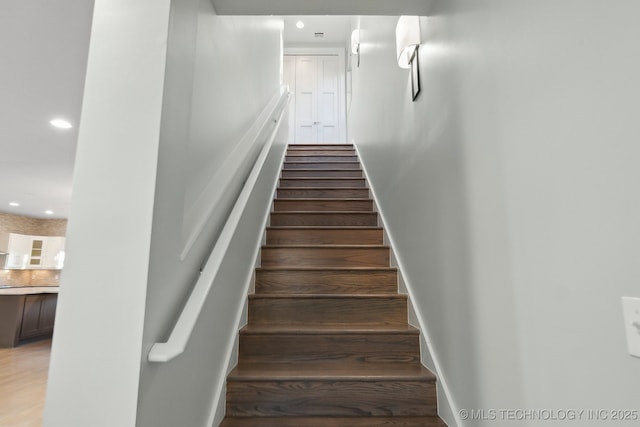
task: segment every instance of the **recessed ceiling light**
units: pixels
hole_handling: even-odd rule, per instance
[[[301,29],[305,27],[305,25],[303,21],[299,21],[296,23],[296,27],[299,29]]]
[[[9,202],[9,205],[13,207],[17,207],[20,206],[20,203],[16,202]]]
[[[67,121],[62,119],[54,119],[50,121],[50,124],[55,127],[63,129],[68,129],[72,128],[72,124]]]
[[[46,209],[45,214],[50,215],[54,214],[54,211],[50,210],[47,210]]]

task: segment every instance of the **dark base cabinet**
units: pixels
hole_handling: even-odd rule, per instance
[[[0,347],[14,347],[23,342],[43,338],[52,337],[53,331],[58,294],[47,293],[49,294],[17,295],[0,295]]]
[[[20,337],[20,341],[31,339],[38,337],[48,337],[52,336],[55,317],[55,313],[57,302],[57,294],[39,294],[37,295],[27,295],[25,298]]]

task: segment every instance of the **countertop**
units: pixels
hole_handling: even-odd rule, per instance
[[[0,296],[5,295],[26,295],[46,293],[59,293],[59,286],[35,286],[13,287],[3,287],[0,284]]]

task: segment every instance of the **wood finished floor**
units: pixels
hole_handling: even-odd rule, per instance
[[[51,340],[44,340],[11,348],[0,348],[0,427],[38,427],[42,426],[42,421],[51,348]]]

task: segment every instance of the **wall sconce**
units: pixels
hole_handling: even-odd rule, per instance
[[[420,91],[420,83],[419,68],[418,51],[421,40],[420,27],[420,20],[418,16],[401,16],[398,21],[396,29],[396,45],[398,66],[404,69],[411,69],[412,97],[413,101],[415,101]]]
[[[360,30],[359,28],[354,30],[353,31],[351,35],[351,50],[352,54],[356,56],[357,60],[357,65],[359,68],[360,62]]]
[[[402,68],[409,69],[412,58],[421,41],[419,16],[401,16],[398,21],[396,29],[396,39],[397,57],[398,65]]]

